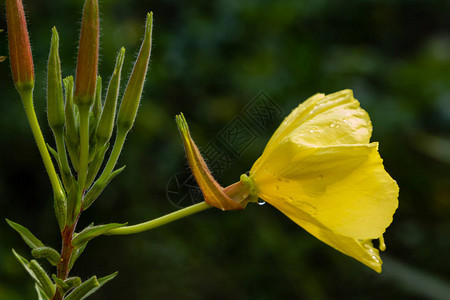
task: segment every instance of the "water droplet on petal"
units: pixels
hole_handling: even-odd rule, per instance
[[[314,133],[314,130],[311,130],[308,132],[313,133]]]
[[[330,126],[331,128],[335,128],[336,127],[336,123],[331,123]]]
[[[258,199],[257,202],[257,204],[261,206],[265,204],[266,202],[261,199]]]
[[[323,175],[318,175],[317,177],[317,181],[322,181],[324,177]]]
[[[386,249],[386,247],[383,235],[381,235],[381,237],[379,239],[379,247],[380,251],[385,251]]]

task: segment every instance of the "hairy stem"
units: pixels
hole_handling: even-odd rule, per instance
[[[150,221],[135,225],[131,226],[127,226],[119,228],[114,229],[105,234],[109,235],[125,235],[138,233],[159,227],[166,224],[177,220],[196,213],[207,209],[213,207],[205,202],[202,202],[179,210],[158,218]]]
[[[54,192],[64,199],[64,194],[57,175],[49,153],[43,136],[38,122],[34,108],[32,90],[26,91],[20,93],[26,114],[33,134],[47,172]]]

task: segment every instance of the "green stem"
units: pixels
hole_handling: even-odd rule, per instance
[[[80,122],[80,157],[78,175],[78,182],[81,190],[84,190],[86,181],[88,167],[89,161],[89,106],[85,105],[83,106],[79,106]]]
[[[20,93],[26,114],[33,134],[42,158],[45,167],[47,172],[53,189],[55,194],[59,194],[60,197],[64,198],[64,194],[57,175],[49,153],[43,136],[38,122],[34,108],[32,90],[28,91],[24,91]]]
[[[101,182],[110,176],[116,164],[119,157],[125,141],[127,133],[126,131],[118,131],[116,137],[115,142],[107,163],[98,181]]]
[[[70,179],[72,175],[69,165],[65,146],[64,139],[64,134],[62,130],[59,132],[55,132],[55,138],[57,150],[60,162],[61,168],[61,173],[63,182],[66,189],[67,191],[70,187]]]
[[[213,207],[205,202],[202,202],[179,210],[158,218],[150,221],[135,225],[131,226],[127,226],[111,230],[106,235],[125,235],[138,233],[156,228],[158,227],[185,217],[207,209]]]

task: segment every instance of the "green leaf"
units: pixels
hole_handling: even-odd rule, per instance
[[[40,247],[32,249],[32,254],[34,258],[44,258],[48,260],[53,266],[57,266],[57,265],[60,261],[60,255],[57,251],[50,247],[44,246],[45,247]]]
[[[7,224],[10,226],[17,232],[19,233],[25,242],[26,243],[33,249],[39,247],[43,247],[44,245],[41,241],[32,234],[28,229],[23,226],[19,224],[6,219]]]
[[[45,271],[39,264],[36,260],[31,260],[29,264],[29,267],[36,276],[37,280],[37,281],[44,292],[49,298],[53,296],[55,294],[56,288],[55,286],[48,275]]]
[[[47,297],[41,288],[36,282],[35,284],[35,288],[38,295],[38,300],[49,300],[49,297]]]
[[[111,144],[108,143],[104,145],[98,148],[97,148],[93,161],[90,163],[86,182],[86,187],[90,187],[96,176],[103,162],[105,154]]]
[[[65,290],[67,291],[69,288],[68,284],[63,280],[59,278],[54,274],[52,274],[52,278],[55,283],[56,284],[58,288],[62,289],[64,293],[64,289]]]
[[[56,150],[51,147],[47,142],[46,145],[49,151],[52,155],[58,164],[60,168],[60,160],[59,155]]]
[[[78,286],[81,285],[82,282],[80,277],[71,277],[67,279],[63,282],[69,287],[69,290]]]
[[[93,289],[87,294],[86,294],[85,298],[96,292],[99,289],[105,284],[116,277],[118,273],[117,270],[115,273],[108,275],[104,277],[98,279],[99,285],[99,286]]]
[[[29,268],[29,261],[24,258],[18,254],[16,253],[14,249],[12,249],[12,251],[14,255],[17,259],[22,265],[32,278],[37,282],[38,282],[38,280],[36,276],[33,271]]]
[[[69,262],[69,267],[68,265],[69,270],[71,270],[74,264],[79,257],[80,257],[87,245],[87,243],[85,244],[79,248],[78,249],[74,249],[74,252],[73,252]]]
[[[52,277],[53,280],[60,289],[61,290],[63,295],[64,295],[70,290],[80,285],[82,282],[80,277],[71,277],[67,279],[64,281],[56,276],[57,275],[53,274]]]
[[[55,215],[61,232],[63,231],[66,225],[67,221],[67,205],[65,199],[59,195],[54,194],[54,205]]]
[[[97,198],[106,187],[112,179],[122,172],[125,168],[127,166],[123,166],[123,167],[111,173],[109,177],[105,180],[103,181],[97,180],[92,187],[88,192],[85,197],[82,204],[83,208],[83,210],[86,210]]]
[[[72,245],[74,248],[78,248],[86,244],[92,239],[106,233],[111,230],[117,228],[122,227],[127,225],[127,223],[119,224],[121,223],[113,223],[109,224],[101,225],[97,226],[89,227],[86,228],[75,236],[72,241]]]
[[[72,291],[68,296],[63,299],[66,300],[79,300],[84,299],[95,291],[92,291],[100,286],[100,285],[95,275],[89,279],[84,282]]]

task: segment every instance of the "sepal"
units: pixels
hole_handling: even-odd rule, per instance
[[[245,198],[236,201],[228,196],[223,189],[217,182],[209,170],[199,150],[190,136],[188,125],[183,114],[181,114],[176,116],[176,122],[182,138],[188,162],[194,176],[202,191],[206,202],[211,205],[224,211],[227,210],[239,210],[245,208],[246,204]]]
[[[28,229],[21,225],[10,220],[6,219],[6,221],[10,227],[12,227],[14,230],[20,234],[22,238],[28,246],[33,249],[35,248],[42,247],[45,245],[28,230]],[[13,251],[15,254],[14,250]]]

